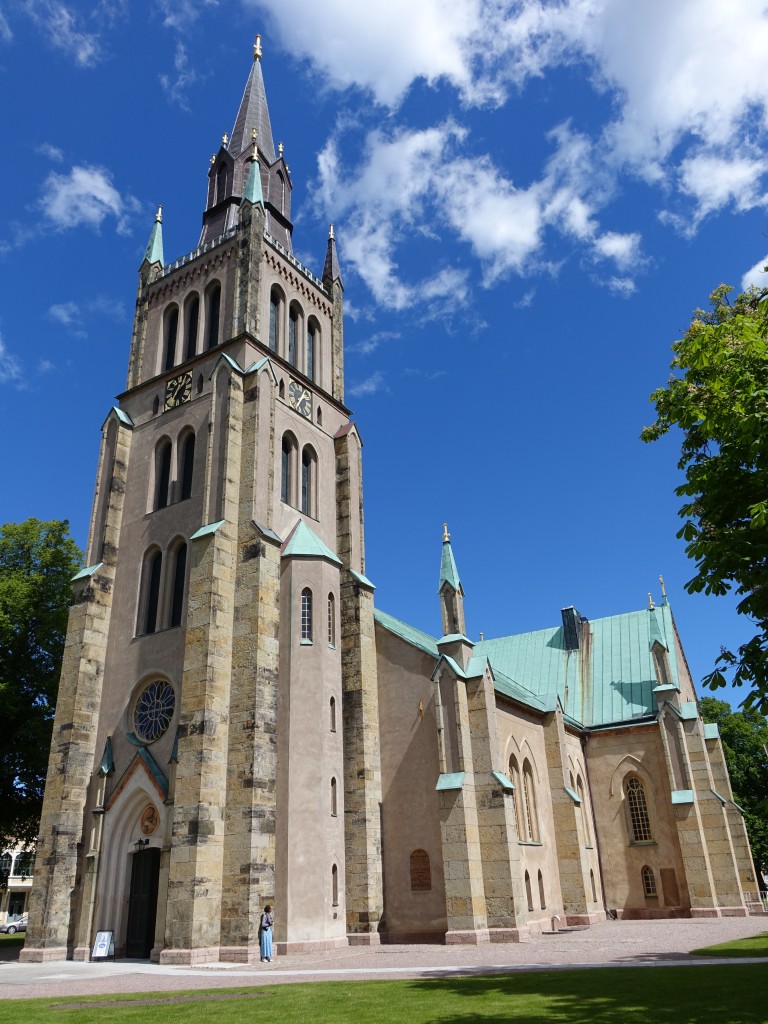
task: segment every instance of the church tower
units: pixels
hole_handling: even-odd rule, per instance
[[[291,174],[271,131],[259,40],[233,130],[211,159],[202,230],[196,249],[165,264],[160,209],[141,265],[126,389],[104,424],[85,569],[76,577],[51,750],[24,960],[87,958],[97,931],[112,931],[117,952],[173,963],[255,959],[260,910],[267,901],[275,906],[277,952],[377,941],[382,915],[380,811],[381,781],[372,585],[365,576],[360,437],[344,404],[342,280],[332,227],[320,278],[292,255]]]

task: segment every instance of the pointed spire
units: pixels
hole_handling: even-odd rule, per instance
[[[334,226],[330,223],[327,248],[322,277],[323,282],[334,282],[339,281],[343,287],[335,243]]]
[[[448,531],[447,524],[444,524],[442,553],[439,586],[439,590],[442,589],[444,583],[448,583],[454,591],[458,591],[461,585],[457,568],[450,543],[450,535]]]
[[[275,163],[275,150],[266,98],[261,61],[261,37],[257,35],[254,47],[254,59],[241,102],[229,143],[229,152],[236,159],[250,143],[252,129],[257,127],[259,142],[262,153],[268,164]]]
[[[142,264],[146,262],[150,264],[159,263],[164,264],[163,250],[162,227],[162,206],[159,206],[155,217],[155,221],[145,252]]]

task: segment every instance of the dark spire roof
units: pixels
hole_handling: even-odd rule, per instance
[[[253,129],[257,128],[259,149],[269,165],[275,162],[275,150],[267,103],[261,64],[261,38],[257,35],[254,47],[254,61],[246,85],[229,143],[228,150],[233,158],[237,158],[251,143]]]
[[[332,282],[337,281],[341,281],[341,274],[336,250],[334,230],[332,223],[329,229],[329,236],[324,266],[322,276],[324,282],[328,280]]]

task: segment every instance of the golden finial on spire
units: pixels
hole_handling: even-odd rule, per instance
[[[260,61],[262,57],[261,35],[257,34],[255,38],[255,42],[253,48],[253,57],[254,61]]]
[[[281,158],[282,157],[284,152],[284,145],[282,141],[281,140],[278,144],[278,154]]]
[[[212,154],[210,160],[210,165],[213,166],[215,162],[216,158],[216,154]]]
[[[159,205],[156,212],[155,221],[158,223],[162,223],[162,212],[163,208],[162,205]]]
[[[655,608],[655,604],[653,600],[652,595],[649,591],[648,594],[648,608],[649,610],[653,610]]]
[[[450,535],[448,531],[447,523],[444,523],[443,542],[450,542]]]
[[[228,133],[225,132],[222,137],[222,145],[225,149],[228,145],[229,139]]]
[[[664,580],[662,575],[659,575],[659,581],[660,581],[662,597],[666,600],[667,596],[665,586]]]
[[[334,231],[334,226],[332,222],[329,226],[329,234],[328,236],[329,240],[334,240],[335,236]]]

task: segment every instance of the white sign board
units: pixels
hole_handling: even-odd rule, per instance
[[[113,931],[97,931],[91,955],[91,960],[107,958],[115,956],[114,949],[114,935]]]

